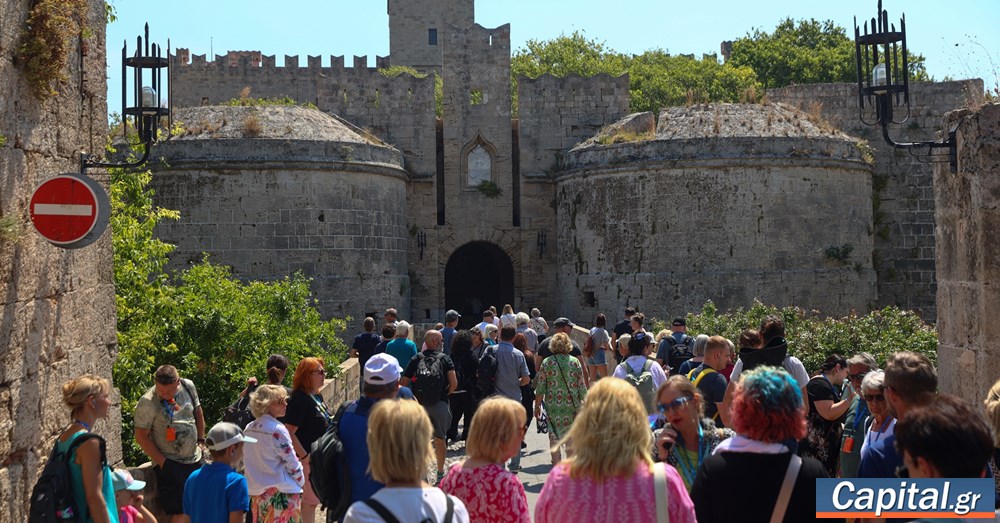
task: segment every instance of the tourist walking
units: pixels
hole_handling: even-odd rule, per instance
[[[848,374],[848,367],[846,359],[838,355],[831,355],[822,363],[820,375],[814,376],[808,383],[807,388],[809,407],[807,437],[801,442],[800,455],[813,457],[823,463],[829,477],[836,477],[838,467],[842,430],[842,422],[852,402],[854,393],[852,388],[842,386]]]
[[[705,416],[703,395],[686,376],[673,375],[657,391],[657,403],[659,414],[654,426],[654,460],[664,461],[676,467],[689,491],[700,466],[713,452],[722,441],[736,434],[731,430],[716,427],[712,420]]]
[[[609,378],[598,381],[589,391],[585,405],[564,440],[572,441],[573,454],[554,467],[546,479],[535,508],[535,523],[581,523],[619,521],[642,523],[660,521],[667,515],[672,523],[692,523],[696,521],[691,500],[676,469],[665,463],[654,463],[651,458],[652,435],[647,422],[646,410],[635,388],[620,379]]]
[[[479,360],[473,350],[473,334],[466,330],[460,330],[453,336],[451,357],[454,365],[458,384],[457,390],[448,396],[449,405],[451,412],[451,422],[448,432],[448,439],[455,440],[466,440],[476,406],[476,380]],[[464,418],[462,433],[458,432],[460,421]]]
[[[358,359],[359,368],[363,368],[368,359],[376,353],[377,348],[382,340],[381,336],[376,331],[376,323],[374,318],[370,317],[366,317],[363,321],[363,332],[356,335],[352,343],[350,357]],[[363,378],[359,376],[359,390],[363,389]]]
[[[245,443],[256,444],[257,440],[251,437],[244,436],[241,429],[233,423],[221,422],[209,429],[206,439],[206,444],[212,459],[190,475],[185,486],[183,501],[184,513],[190,523],[233,523],[242,521],[249,510],[248,484],[246,478],[235,470],[243,458]]]
[[[466,445],[467,459],[451,466],[440,486],[443,491],[462,500],[469,512],[470,520],[479,523],[530,523],[530,515],[524,488],[516,475],[504,469],[504,463],[520,450],[520,443],[525,431],[525,414],[522,406],[513,400],[500,397],[493,397],[483,402],[476,415],[476,425],[470,429]]]
[[[451,414],[447,397],[458,388],[458,382],[454,364],[449,356],[441,352],[442,337],[439,331],[431,330],[425,333],[424,342],[425,350],[409,361],[402,375],[402,383],[408,385],[412,384],[412,390],[416,399],[426,410],[433,427],[433,443],[437,464],[437,482],[444,476],[444,465],[446,454],[446,443],[447,433],[451,424]]]
[[[293,392],[288,400],[285,417],[279,419],[285,426],[291,438],[295,455],[302,464],[304,475],[301,512],[303,523],[314,523],[316,509],[321,501],[313,490],[309,478],[310,474],[309,457],[313,443],[324,434],[332,421],[332,415],[326,405],[320,392],[325,382],[325,371],[323,359],[308,356],[300,361],[293,378]]]
[[[432,431],[431,421],[422,406],[412,401],[388,399],[377,402],[369,414],[367,442],[371,457],[370,468],[373,479],[386,485],[369,499],[352,503],[345,516],[344,523],[394,522],[420,521],[466,523],[470,522],[469,513],[461,500],[427,484],[424,479],[433,460],[431,447]]]
[[[252,521],[256,523],[298,523],[301,519],[301,506],[304,477],[303,466],[296,456],[290,434],[285,426],[278,419],[284,417],[287,409],[288,395],[283,387],[276,385],[262,385],[251,396],[250,407],[256,419],[246,427],[245,434],[257,440],[257,444],[245,448],[244,455],[245,475],[247,479],[250,498]]]
[[[578,360],[570,356],[571,344],[567,334],[558,333],[552,337],[549,345],[552,355],[544,360],[536,378],[535,390],[534,417],[539,418],[544,410],[548,419],[548,431],[553,466],[561,460],[560,442],[569,432],[574,420],[582,408],[587,391],[583,378],[583,370]],[[572,450],[567,448],[567,455]]]
[[[606,329],[607,318],[602,312],[595,316],[594,325],[590,330],[588,334],[588,339],[583,348],[583,355],[589,367],[589,372],[592,382],[607,376],[611,373],[608,357],[613,357],[611,347],[611,338]]]
[[[385,346],[385,352],[391,355],[404,366],[418,353],[418,349],[414,341],[408,339],[409,333],[411,327],[409,323],[405,321],[398,321],[395,325],[395,337]]]
[[[531,308],[530,314],[529,325],[536,333],[538,337],[539,344],[548,334],[549,327],[545,318],[541,316],[541,311],[537,308]]]
[[[871,419],[865,431],[860,453],[862,459],[869,448],[878,443],[881,439],[893,437],[896,421],[886,402],[884,387],[884,371],[870,371],[865,377],[861,386],[861,395],[868,406],[871,414]]]
[[[745,373],[734,388],[731,425],[738,435],[724,441],[718,445],[713,455],[705,459],[695,478],[691,492],[699,523],[763,523],[776,520],[791,523],[815,520],[816,479],[828,477],[820,461],[810,457],[798,458],[788,444],[804,437],[806,429],[802,395],[797,383],[786,371],[764,366]],[[778,504],[779,491],[790,490],[786,504]],[[795,480],[784,482],[788,474]]]
[[[71,484],[75,507],[80,513],[77,520],[86,523],[119,523],[119,516],[116,506],[112,472],[106,461],[104,439],[91,432],[98,419],[106,418],[111,404],[109,397],[111,386],[108,380],[92,374],[85,374],[65,383],[62,388],[63,401],[69,407],[71,423],[59,436],[55,445],[55,452],[68,457]]]

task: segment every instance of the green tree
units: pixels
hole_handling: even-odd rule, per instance
[[[235,398],[249,376],[263,377],[265,359],[272,353],[283,353],[294,362],[306,356],[322,356],[333,370],[346,354],[346,347],[337,335],[347,327],[342,319],[321,320],[306,278],[299,273],[273,282],[243,282],[233,277],[228,267],[213,264],[207,259],[173,276],[164,270],[173,246],[155,238],[154,229],[161,220],[179,218],[179,213],[155,206],[153,191],[147,186],[153,177],[149,171],[135,173],[112,169],[111,173],[112,237],[117,313],[118,353],[113,370],[114,383],[121,393],[123,426],[121,431],[126,463],[137,464],[147,460],[134,441],[133,414],[136,402],[152,383],[152,375],[158,364],[173,363],[182,375],[193,380],[198,387],[208,425],[218,421],[225,406]]]
[[[516,81],[519,76],[534,78],[546,74],[562,77],[569,75],[591,76],[604,73],[614,76],[630,74],[631,111],[657,111],[663,107],[688,103],[695,99],[699,101],[739,102],[748,90],[756,90],[758,86],[754,72],[750,68],[722,64],[708,56],[700,60],[687,56],[673,56],[663,49],[651,50],[639,55],[627,55],[608,48],[602,41],[590,39],[578,31],[568,36],[564,35],[547,41],[530,40],[523,49],[516,51],[512,58],[512,84],[516,98]]]
[[[775,88],[795,84],[838,82],[856,82],[855,50],[853,39],[848,37],[846,30],[829,20],[821,22],[814,19],[794,21],[787,17],[770,33],[758,30],[734,41],[729,62],[737,66],[747,66],[754,70],[758,78],[766,88]],[[927,75],[924,56],[910,52],[908,56],[911,80],[926,81],[933,80]]]

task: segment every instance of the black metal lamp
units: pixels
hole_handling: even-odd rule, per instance
[[[424,255],[424,251],[426,247],[427,238],[425,232],[421,230],[417,234],[417,243],[419,250],[419,256],[422,261]]]
[[[105,167],[132,168],[142,166],[148,159],[151,145],[157,141],[157,132],[163,118],[167,119],[166,132],[169,137],[172,126],[172,118],[170,108],[172,102],[169,92],[169,64],[170,44],[168,39],[166,56],[162,52],[162,48],[157,44],[151,44],[149,40],[149,26],[147,22],[144,36],[137,37],[137,47],[132,57],[127,56],[127,41],[123,43],[122,54],[122,119],[123,137],[128,143],[128,130],[131,125],[138,133],[139,143],[143,148],[142,157],[133,162],[102,162],[94,160],[89,154],[81,153],[81,174],[89,167]],[[128,106],[129,69],[131,69],[132,106]],[[167,82],[163,82],[165,71]]]
[[[540,230],[537,235],[537,243],[539,258],[541,258],[544,252],[547,242],[546,231]]]
[[[897,142],[890,137],[888,129],[889,124],[901,124],[909,118],[910,112],[908,55],[906,48],[905,15],[901,16],[898,32],[894,24],[889,24],[887,11],[883,10],[881,0],[879,0],[877,17],[865,22],[863,35],[855,19],[855,40],[859,105],[859,115],[862,122],[868,125],[881,125],[884,140],[895,148],[906,149],[926,147],[930,150],[937,148],[948,148],[953,171],[956,165],[955,131],[951,129],[948,139],[943,141]],[[894,117],[895,109],[904,107],[906,111],[905,117],[897,121]],[[866,114],[874,116],[874,122],[866,120]]]

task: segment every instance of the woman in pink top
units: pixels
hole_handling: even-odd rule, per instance
[[[466,443],[466,449],[469,459],[453,465],[438,486],[445,492],[462,500],[469,512],[470,520],[479,523],[530,523],[530,516],[524,488],[515,474],[505,470],[504,463],[520,450],[520,442],[524,437],[526,412],[522,404],[510,399],[495,396],[479,404]]]
[[[622,521],[641,523],[658,521],[653,466],[665,469],[667,507],[671,523],[696,523],[693,504],[676,469],[664,463],[653,463],[650,451],[652,443],[651,432],[646,423],[646,410],[636,389],[626,381],[614,377],[598,380],[590,390],[583,408],[565,438],[573,441],[574,454],[553,468],[546,480],[535,508],[535,522],[604,523]]]

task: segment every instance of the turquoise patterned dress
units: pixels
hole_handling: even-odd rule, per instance
[[[577,413],[581,410],[587,391],[583,378],[583,370],[578,360],[567,354],[558,354],[547,357],[543,362],[536,376],[535,392],[537,397],[542,397],[549,422],[549,429],[557,439],[565,436],[573,422]]]

